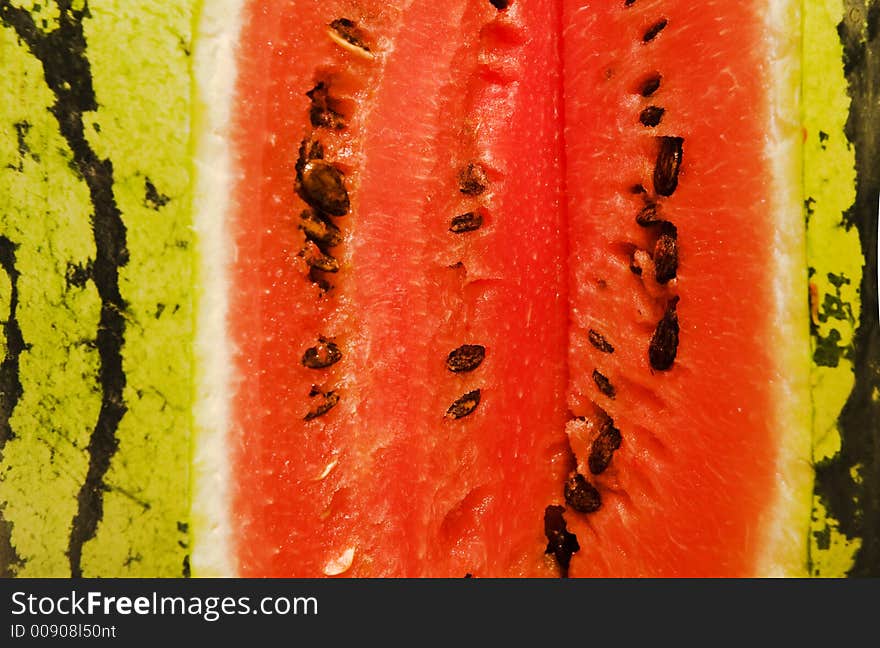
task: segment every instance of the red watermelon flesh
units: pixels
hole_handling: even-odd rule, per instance
[[[758,3],[516,1],[500,10],[488,2],[390,3],[333,1],[317,3],[247,3],[239,59],[234,146],[238,176],[230,228],[235,245],[229,320],[236,372],[229,454],[233,479],[229,521],[237,574],[245,576],[385,576],[740,575],[758,572],[778,494],[779,439],[771,386],[781,370],[767,338],[779,306],[767,273],[775,250],[774,171],[767,152],[769,47]]]
[[[777,433],[770,384],[778,379],[774,348],[767,346],[777,298],[768,269],[774,266],[773,172],[766,143],[771,116],[767,93],[771,74],[764,3],[636,2],[632,4],[565,0],[566,71],[565,103],[571,295],[570,407],[576,418],[569,427],[581,469],[604,494],[602,515],[572,516],[572,526],[585,545],[599,543],[603,551],[584,551],[573,559],[572,575],[738,575],[754,573],[767,538],[760,523],[776,496]],[[586,465],[595,431],[611,419],[623,438],[607,469],[594,476]],[[657,333],[673,331],[673,318],[679,330],[674,363],[665,369],[659,342]],[[657,176],[671,147],[681,154],[680,167]],[[590,341],[591,330],[603,334],[614,350],[608,353]],[[594,372],[601,374],[614,389],[603,394]]]
[[[241,176],[234,227],[237,246],[231,324],[241,381],[235,402],[233,535],[243,575],[399,575],[404,576],[555,575],[556,565],[544,556],[543,509],[557,498],[568,460],[565,427],[567,309],[560,163],[558,38],[556,30],[541,28],[554,3],[522,3],[501,14],[491,4],[460,1],[442,4],[416,3],[401,10],[383,3],[350,5],[330,2],[306,10],[299,4],[250,4],[242,41],[239,94],[244,111],[236,126]],[[351,209],[331,221],[340,228],[341,243],[325,249],[339,264],[338,272],[311,272],[307,260],[315,251],[297,225],[307,205],[295,192],[300,145],[313,139],[322,142],[325,159],[343,174]],[[323,81],[346,127],[313,126],[307,93]],[[327,25],[339,17],[356,23],[373,58],[345,49],[326,35]],[[302,356],[322,340],[337,347],[340,359],[327,368],[305,368]],[[449,354],[465,345],[483,348],[484,360],[470,371],[450,371]],[[470,213],[482,219],[479,229],[453,232],[453,221]],[[321,416],[309,416],[337,395],[338,403]],[[458,419],[477,397],[480,403]]]

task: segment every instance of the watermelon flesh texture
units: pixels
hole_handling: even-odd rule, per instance
[[[609,416],[624,439],[607,470],[593,479],[605,498],[602,515],[571,517],[576,534],[601,547],[574,557],[571,575],[739,575],[755,573],[768,538],[760,524],[778,495],[779,423],[774,412],[775,385],[785,382],[770,340],[777,297],[768,269],[774,266],[773,168],[766,142],[771,117],[768,86],[772,80],[764,3],[637,2],[633,4],[565,0],[567,70],[565,107],[572,314],[569,399],[573,415],[586,418],[568,425],[583,473],[596,423]],[[674,299],[680,337],[673,366],[660,371],[649,362],[652,338]],[[636,216],[656,204],[656,218],[675,225],[678,263],[674,279],[662,282],[660,240],[665,225],[638,225]],[[657,175],[664,138],[683,138],[678,184],[672,192]],[[590,342],[590,330],[603,333],[615,351],[608,354]],[[605,375],[616,391],[613,398],[598,390],[593,371]],[[639,117],[662,114],[658,124]]]
[[[239,89],[243,112],[235,127],[241,177],[233,229],[239,254],[231,272],[237,289],[229,316],[241,379],[234,404],[232,530],[241,575],[451,576],[478,575],[554,576],[558,567],[545,553],[544,507],[559,499],[559,485],[568,466],[565,399],[567,334],[560,160],[558,36],[540,25],[557,10],[553,2],[523,3],[502,14],[490,5],[459,1],[442,5],[362,3],[354,16],[349,5],[250,4],[245,15]],[[300,143],[310,137],[322,141],[325,158],[342,171],[352,208],[335,222],[343,240],[326,251],[339,261],[339,272],[311,274],[306,258],[310,246],[297,222],[306,205],[294,192]],[[308,91],[324,80],[346,128],[315,127],[310,120]],[[355,19],[375,57],[348,50],[326,35],[327,25],[338,18]],[[342,359],[325,369],[305,368],[302,355],[322,338],[337,345]],[[484,347],[485,359],[472,371],[452,372],[446,367],[448,353],[466,344]],[[473,164],[487,175],[484,192],[462,191],[462,174]],[[460,419],[446,413],[458,399],[479,390],[479,405]],[[451,233],[452,219],[470,212],[483,218],[479,230]],[[337,394],[339,402],[320,417],[308,415]]]
[[[231,228],[238,253],[231,268],[230,332],[238,377],[230,433],[232,489],[230,521],[238,574],[249,576],[369,576],[744,575],[764,572],[761,562],[780,497],[780,420],[773,406],[781,365],[770,340],[778,296],[766,275],[775,250],[774,173],[765,144],[768,121],[767,44],[759,3],[687,5],[682,2],[515,2],[501,13],[488,3],[247,4],[243,29],[234,142],[240,176]],[[341,230],[338,245],[317,247],[299,226],[307,203],[297,192],[297,162],[314,140],[344,181],[351,207],[344,216],[326,218]],[[565,506],[564,520],[580,541],[569,568],[549,551],[543,516],[548,506]],[[651,367],[649,348],[661,320],[671,330],[674,310],[681,336],[669,368]],[[575,511],[562,486],[577,472],[598,489],[603,506],[591,514]],[[598,433],[611,425],[623,439],[603,471],[594,475],[588,462]],[[446,354],[465,344],[483,346],[486,358],[472,372],[450,372]],[[344,127],[311,123],[317,84],[324,83]],[[653,176],[663,144],[682,147],[675,185]],[[327,35],[327,25],[341,17],[356,22],[361,46],[346,47]],[[472,163],[485,172],[483,192],[463,191],[462,174]],[[673,247],[675,278],[657,282],[657,261]],[[449,230],[455,216],[479,214],[481,227],[457,234]],[[319,369],[303,366],[308,348],[325,358],[332,343],[335,363]],[[649,203],[670,226],[636,224],[636,217]],[[664,109],[658,124],[646,126],[639,118],[650,105]],[[316,258],[327,267],[324,254],[339,264],[335,273],[311,270]],[[660,86],[650,97],[643,96],[659,74]]]

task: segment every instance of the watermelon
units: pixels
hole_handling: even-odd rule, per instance
[[[227,436],[201,445],[231,449],[207,475],[236,475],[208,487],[226,544],[215,561],[196,552],[196,569],[218,574],[328,576],[734,575],[804,573],[810,499],[806,280],[798,176],[800,123],[792,116],[797,80],[797,43],[778,26],[794,17],[792,4],[776,10],[691,9],[683,3],[577,4],[454,5],[393,8],[323,4],[319,7],[244,5],[238,83],[228,91],[244,112],[229,124],[232,168],[238,169],[226,230],[237,253],[205,274],[227,273],[239,290],[229,296],[230,404]],[[709,33],[723,20],[740,23],[710,47],[734,50],[746,38],[753,53],[721,68],[708,52],[695,67],[689,29]],[[739,104],[761,106],[750,118],[729,119]],[[725,274],[723,305],[717,299],[719,274]],[[706,375],[725,390],[705,390]],[[539,29],[550,14],[556,29]],[[722,71],[735,82],[716,83]]]
[[[0,576],[460,576],[877,575],[880,571],[876,448],[878,403],[876,246],[877,1],[824,0],[706,3],[697,10],[677,0],[414,3],[185,1],[159,15],[148,2],[0,2],[3,101],[0,115]]]

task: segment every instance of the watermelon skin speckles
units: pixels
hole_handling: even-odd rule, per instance
[[[188,456],[193,380],[191,358],[191,268],[195,249],[190,224],[189,119],[190,77],[187,68],[193,2],[177,2],[158,15],[142,2],[89,1],[87,12],[74,3],[13,3],[0,1],[0,248],[0,319],[3,323],[0,350],[0,573],[24,577],[114,576],[180,576],[188,573],[189,535]]]
[[[807,221],[810,282],[813,298],[812,346],[813,354],[812,383],[814,404],[813,455],[817,475],[810,538],[810,574],[827,577],[880,575],[880,483],[877,469],[879,370],[876,362],[880,332],[877,316],[877,199],[880,189],[877,163],[879,115],[876,98],[880,82],[878,67],[877,25],[880,18],[880,3],[873,0],[853,3],[813,2],[805,4],[804,82],[805,130],[805,210]]]

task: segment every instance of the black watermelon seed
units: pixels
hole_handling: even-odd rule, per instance
[[[588,460],[589,469],[592,474],[598,475],[604,472],[610,464],[613,457],[613,453],[619,448],[622,442],[622,437],[618,429],[613,425],[613,421],[608,419],[597,437],[593,440]]]
[[[601,496],[598,490],[580,473],[573,473],[565,483],[564,492],[565,502],[573,509],[582,513],[591,513],[597,511],[601,506]]]
[[[660,86],[662,77],[659,73],[653,73],[643,80],[639,90],[640,94],[644,97],[649,97],[656,93]]]
[[[599,371],[594,369],[592,376],[593,380],[600,392],[612,399],[614,399],[616,395],[616,391],[613,385],[607,377]]]
[[[321,337],[319,340],[319,344],[308,349],[304,353],[301,361],[304,366],[311,369],[321,369],[329,367],[338,362],[342,359],[342,354],[338,346],[333,342]]]
[[[317,244],[328,248],[338,246],[342,240],[342,234],[338,227],[324,218],[313,210],[303,210],[300,215],[300,221],[299,228],[304,232],[306,237]]]
[[[329,85],[323,81],[320,81],[309,91],[305,93],[311,101],[309,112],[310,123],[316,128],[324,127],[339,130],[344,129],[346,125],[343,115],[333,108],[335,102],[329,94]]]
[[[624,5],[626,7],[632,6],[635,2],[637,0],[625,0]]]
[[[642,110],[639,119],[642,124],[647,127],[656,127],[661,122],[662,118],[665,113],[665,109],[661,107],[652,105]]]
[[[644,34],[643,38],[643,42],[647,43],[655,39],[660,32],[666,27],[668,23],[667,19],[664,18],[659,21],[650,27]]]
[[[669,301],[664,317],[659,321],[649,344],[649,358],[650,364],[655,370],[664,371],[671,368],[675,360],[679,343],[679,324],[676,309],[679,298],[675,297]]]
[[[494,7],[500,11],[504,10],[508,8],[510,4],[510,0],[490,0],[490,2]]]
[[[329,25],[341,38],[354,46],[367,52],[370,52],[370,48],[366,44],[365,34],[361,28],[357,26],[356,22],[346,18],[340,18],[332,21]]]
[[[658,138],[660,146],[653,174],[653,182],[656,193],[663,196],[671,196],[677,187],[679,174],[683,153],[683,138],[677,137],[664,136]]]
[[[472,413],[480,402],[481,398],[481,391],[478,389],[467,393],[456,400],[448,409],[446,413],[446,417],[454,419],[460,419]]]
[[[591,344],[596,348],[604,353],[614,353],[614,348],[606,339],[603,335],[591,328],[588,333],[588,337]]]
[[[456,373],[472,371],[481,365],[485,357],[485,347],[481,345],[471,345],[467,344],[459,347],[449,353],[446,361],[446,365],[449,370]]]
[[[653,258],[655,266],[655,277],[658,283],[663,284],[667,283],[676,277],[678,264],[677,237],[677,230],[674,225],[668,222],[664,222],[661,227],[661,233],[655,246]]]
[[[646,189],[641,183],[637,183],[630,187],[630,192],[633,194],[642,194],[646,193]]]
[[[640,225],[644,227],[655,225],[661,220],[658,215],[658,204],[650,202],[645,205],[636,217],[636,222]]]
[[[339,400],[339,396],[335,391],[323,392],[317,391],[313,388],[309,395],[313,397],[320,395],[325,399],[322,403],[305,415],[304,420],[309,421],[324,415],[336,406]]]
[[[463,214],[453,217],[450,224],[449,231],[455,233],[464,233],[477,230],[483,225],[483,218],[481,214],[474,212],[468,212]]]
[[[546,506],[544,517],[544,529],[548,542],[545,553],[554,556],[560,568],[561,577],[567,577],[572,555],[577,552],[580,548],[576,535],[568,531],[564,517],[565,507],[557,505]]]
[[[343,216],[347,214],[350,208],[350,201],[341,172],[329,163],[319,159],[311,159],[303,165],[299,180],[299,194],[310,206],[322,212],[335,216]]]
[[[481,165],[475,162],[470,162],[466,167],[459,172],[459,189],[462,194],[473,196],[482,194],[488,188],[488,177],[485,171]]]

